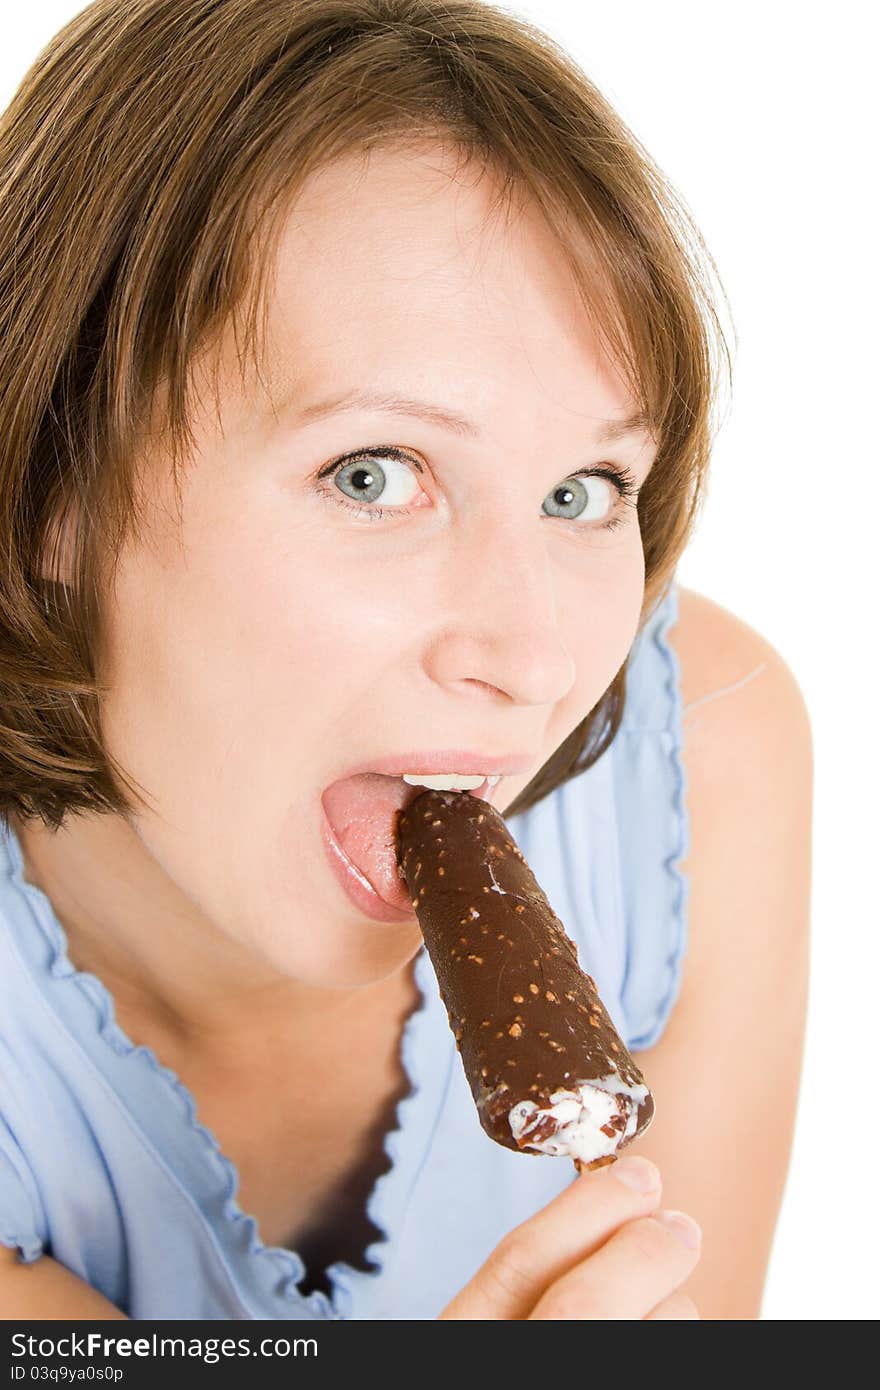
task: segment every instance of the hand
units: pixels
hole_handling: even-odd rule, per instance
[[[659,1171],[649,1160],[626,1154],[611,1165],[581,1174],[552,1203],[508,1233],[467,1285],[440,1314],[441,1319],[567,1320],[700,1319],[692,1299],[678,1290],[695,1268],[700,1256],[700,1229],[687,1215],[659,1210],[661,1183]]]

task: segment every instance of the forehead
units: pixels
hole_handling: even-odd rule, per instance
[[[393,147],[352,154],[321,169],[304,185],[288,213],[277,247],[266,325],[266,364],[263,374],[273,402],[327,397],[341,386],[429,397],[438,395],[471,416],[510,409],[512,400],[531,412],[545,405],[603,421],[634,413],[634,404],[625,383],[602,349],[558,242],[537,207],[517,196],[499,205],[499,177],[485,166],[466,165],[447,147],[433,143],[420,146]]]

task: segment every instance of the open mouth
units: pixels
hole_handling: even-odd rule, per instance
[[[409,893],[398,869],[395,841],[396,813],[406,807],[426,788],[404,782],[402,777],[367,772],[340,779],[326,788],[322,795],[323,808],[336,841],[345,856],[385,902],[402,910],[410,909]],[[479,786],[467,791],[485,800],[490,800],[497,787],[485,779]]]

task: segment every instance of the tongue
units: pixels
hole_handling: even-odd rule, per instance
[[[338,781],[325,790],[322,799],[327,817],[337,841],[349,859],[385,901],[401,909],[411,909],[410,895],[398,871],[394,841],[394,813],[418,791],[397,778],[367,772]]]

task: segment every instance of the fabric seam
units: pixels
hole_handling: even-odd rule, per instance
[[[680,693],[680,664],[677,655],[668,638],[668,632],[679,619],[678,588],[670,585],[671,601],[654,634],[654,644],[662,655],[666,669],[665,687],[670,718],[667,731],[671,736],[670,761],[673,777],[672,795],[671,799],[674,812],[674,831],[671,835],[673,844],[663,863],[674,886],[673,913],[674,933],[671,950],[666,959],[666,967],[669,980],[665,993],[659,1002],[652,1026],[648,1031],[649,1042],[642,1044],[643,1048],[655,1042],[665,1026],[680,992],[682,981],[682,965],[688,942],[687,904],[689,884],[678,864],[686,855],[689,836],[686,806],[686,773],[683,762],[682,703]]]
[[[617,734],[663,736],[670,739],[665,776],[671,780],[668,803],[672,811],[668,831],[662,836],[668,850],[661,863],[673,886],[670,930],[672,939],[663,961],[664,984],[648,1025],[629,1035],[630,1051],[642,1051],[654,1045],[664,1030],[681,989],[683,960],[687,950],[688,938],[687,906],[690,884],[678,865],[687,853],[689,838],[686,803],[687,780],[683,759],[683,712],[680,691],[680,662],[666,634],[678,620],[678,585],[673,581],[654,613],[654,626],[650,632],[651,646],[660,654],[664,670],[663,689],[668,717],[664,726],[622,725]],[[622,1003],[626,1012],[626,975],[622,991]],[[628,930],[626,958],[630,960],[631,948]]]

